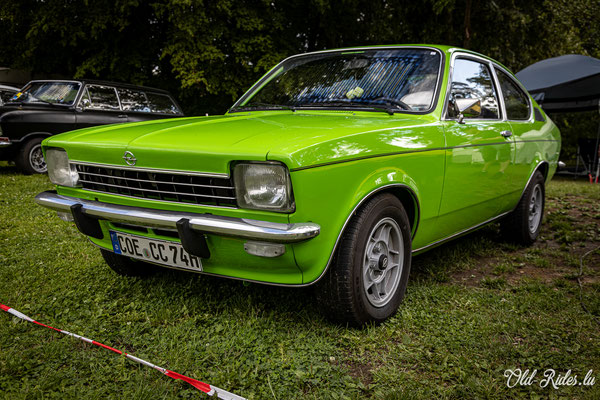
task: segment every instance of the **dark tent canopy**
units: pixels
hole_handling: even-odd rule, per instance
[[[516,76],[539,104],[548,112],[586,111],[598,109],[600,100],[600,60],[592,57],[571,54],[543,60],[529,66],[518,72]]]

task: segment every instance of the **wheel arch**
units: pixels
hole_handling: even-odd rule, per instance
[[[319,277],[313,281],[304,285],[311,285],[317,283],[327,272],[333,262],[342,237],[350,221],[359,209],[367,203],[371,199],[380,194],[389,193],[398,198],[403,205],[408,216],[411,227],[412,238],[414,238],[418,228],[420,216],[420,205],[417,191],[407,184],[398,182],[399,183],[390,183],[374,188],[361,198],[349,214],[344,223],[340,231],[327,263]]]
[[[542,160],[543,161],[539,161],[533,169],[524,187],[523,187],[521,195],[517,204],[518,205],[524,195],[526,190],[534,176],[537,171],[540,171],[542,174],[546,183],[549,174],[550,166],[548,161]]]
[[[47,138],[52,136],[52,134],[47,132],[30,132],[22,137],[17,141],[14,142],[18,143],[23,144],[27,142],[32,139],[39,138]]]
[[[374,197],[385,193],[389,193],[395,196],[402,204],[406,212],[409,219],[411,230],[411,236],[414,237],[418,229],[420,214],[420,205],[416,193],[410,186],[403,184],[392,184],[381,188],[372,192],[365,198],[361,202],[361,206]],[[358,210],[358,207],[353,213]]]
[[[548,177],[550,166],[548,162],[546,161],[541,161],[536,167],[531,175],[532,176],[536,171],[540,171],[541,172],[543,176],[545,181],[549,178]]]

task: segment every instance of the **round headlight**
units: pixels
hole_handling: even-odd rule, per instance
[[[48,175],[51,182],[57,185],[72,187],[78,186],[79,176],[74,166],[71,166],[66,152],[63,149],[51,148],[46,150],[46,160],[48,171]]]
[[[292,212],[294,208],[289,174],[287,169],[284,165],[276,164],[248,163],[240,163],[235,166],[234,171],[234,178],[238,205],[243,208],[257,209],[281,212]]]

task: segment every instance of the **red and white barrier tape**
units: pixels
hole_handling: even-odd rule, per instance
[[[183,380],[201,391],[211,396],[216,395],[218,399],[227,400],[246,400],[246,399],[217,387],[169,370],[153,364],[149,362],[119,350],[90,339],[62,330],[49,326],[34,320],[18,311],[3,304],[0,304],[1,309],[19,318],[33,323],[53,330],[63,334],[77,338],[87,343],[95,345],[125,356],[129,359],[140,364],[156,369],[165,375],[175,379]]]

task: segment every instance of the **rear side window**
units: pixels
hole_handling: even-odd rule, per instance
[[[147,93],[147,96],[151,112],[155,113],[174,114],[179,114],[180,110],[178,108],[169,96],[161,94],[153,93]]]
[[[530,106],[528,97],[510,77],[501,70],[495,69],[502,92],[507,114],[507,118],[510,120],[527,120],[530,115]]]
[[[116,91],[114,87],[98,85],[87,85],[81,103],[85,109],[108,110],[120,110],[119,104]]]
[[[150,108],[148,104],[148,101],[144,92],[130,89],[122,88],[117,89],[123,110],[125,111],[150,112]]]

